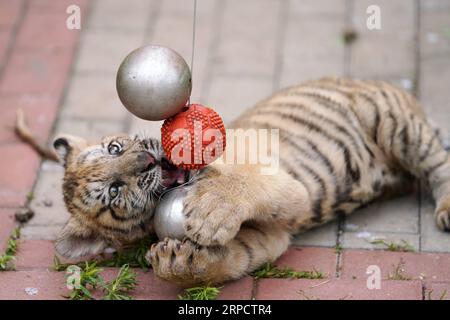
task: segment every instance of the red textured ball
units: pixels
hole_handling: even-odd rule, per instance
[[[161,138],[163,147],[166,155],[172,163],[186,170],[202,168],[222,155],[226,145],[226,131],[222,119],[213,109],[197,104],[191,104],[181,112],[170,118],[166,119],[161,129]]]

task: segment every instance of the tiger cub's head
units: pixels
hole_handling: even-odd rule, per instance
[[[54,147],[65,167],[63,186],[63,195],[66,206],[71,215],[70,219],[61,232],[56,242],[56,251],[62,256],[73,260],[103,252],[108,247],[120,247],[152,233],[152,216],[157,201],[162,191],[186,180],[187,173],[171,164],[165,156],[159,141],[155,139],[138,137],[132,138],[126,135],[105,136],[99,144],[89,144],[83,139],[63,134],[54,141]]]

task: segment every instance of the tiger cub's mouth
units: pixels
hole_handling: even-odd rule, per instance
[[[161,184],[166,188],[172,188],[187,182],[189,177],[189,171],[177,167],[166,158],[162,158],[161,163]]]

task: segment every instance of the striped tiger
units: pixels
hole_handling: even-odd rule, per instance
[[[154,244],[146,255],[158,277],[186,286],[201,283],[219,283],[241,277],[267,262],[274,261],[287,249],[292,235],[346,215],[384,195],[392,195],[412,184],[413,179],[420,179],[429,184],[436,202],[435,218],[439,229],[450,231],[450,164],[447,153],[414,97],[390,84],[379,81],[368,81],[334,78],[326,78],[308,82],[279,91],[247,111],[231,124],[229,128],[279,129],[279,145],[280,169],[276,175],[262,175],[259,164],[213,164],[203,169],[197,177],[184,202],[186,238],[182,241],[167,239]],[[65,202],[72,216],[56,242],[56,249],[63,257],[78,258],[98,253],[109,246],[120,247],[152,232],[152,217],[158,193],[189,178],[187,173],[172,166],[166,159],[159,142],[155,139],[121,136],[106,137],[101,144],[89,145],[82,139],[68,136],[59,137],[54,144],[66,167],[63,189]]]

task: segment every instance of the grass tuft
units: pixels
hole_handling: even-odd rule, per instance
[[[58,272],[61,271],[65,271],[70,264],[65,264],[61,263],[61,262],[58,256],[54,255],[53,262],[53,270]],[[78,266],[80,266],[79,264]]]
[[[149,237],[142,239],[129,248],[113,253],[112,259],[106,260],[99,262],[99,265],[106,267],[120,267],[126,264],[133,268],[140,268],[146,271],[150,268],[150,263],[144,258],[147,252],[154,241],[152,238]]]
[[[121,251],[113,253],[112,259],[100,260],[101,261],[93,260],[89,262],[94,262],[100,267],[121,267],[127,265],[132,268],[140,268],[145,271],[149,271],[150,265],[145,258],[145,256],[150,247],[154,240],[150,238],[144,238],[136,243],[132,246]],[[53,263],[53,271],[65,271],[70,264],[63,264],[57,256],[54,256]],[[76,266],[82,267],[84,263],[80,263]]]
[[[292,279],[323,279],[324,275],[320,272],[316,270],[308,271],[296,271],[291,268],[287,267],[280,268],[276,266],[271,263],[267,263],[262,265],[259,269],[253,272],[254,279],[269,278]]]
[[[15,270],[15,264],[14,266],[15,257],[12,255],[3,254],[1,255],[0,256],[0,271],[11,271]]]
[[[400,261],[397,265],[393,265],[393,272],[388,275],[388,280],[398,280],[407,281],[413,279],[409,276],[408,276],[405,274],[404,265],[405,264],[403,260],[401,258]]]
[[[179,295],[178,298],[181,300],[215,300],[220,292],[221,288],[206,286],[199,286],[201,287],[196,287],[185,289],[183,295]]]
[[[75,265],[67,266],[66,270],[68,273],[66,279],[66,284],[71,286],[71,293],[67,298],[71,300],[93,300],[95,299],[92,292],[100,288],[102,288],[104,295],[102,300],[130,300],[134,299],[129,294],[130,291],[134,290],[137,284],[136,275],[134,271],[126,264],[121,267],[116,278],[106,283],[100,274],[103,270],[98,266],[96,262],[85,262],[83,266]],[[57,269],[60,270],[63,265],[59,264]],[[55,262],[59,263],[59,259],[56,257]],[[73,270],[77,270],[77,275]]]
[[[343,248],[340,244],[336,244],[335,248],[334,246],[335,252],[336,254],[340,254],[343,250]]]
[[[116,278],[109,282],[104,285],[104,291],[105,295],[102,300],[133,300],[133,298],[127,293],[134,290],[137,284],[136,275],[134,271],[130,269],[130,266],[126,264],[122,266]]]
[[[26,194],[26,198],[28,203],[32,201],[35,197],[35,194],[33,192],[29,192]]]
[[[441,294],[439,297],[439,300],[444,300],[446,298],[447,294],[447,289],[445,289]],[[432,289],[428,291],[427,298],[429,300],[433,300],[432,295],[433,291]]]
[[[400,243],[390,242],[387,241],[383,239],[376,239],[369,242],[372,244],[385,246],[384,247],[385,249],[389,251],[400,252],[411,252],[415,251],[412,245],[405,240],[403,238]]]
[[[97,266],[95,262],[85,262],[83,268],[80,268],[79,276],[72,277],[73,273],[74,272],[70,272],[67,277],[66,283],[72,286],[72,290],[68,298],[71,300],[93,300],[94,298],[90,290],[95,290],[98,286],[103,285],[104,281],[100,275],[102,269]],[[79,267],[77,266],[70,266],[67,268],[74,267]]]
[[[15,270],[15,264],[14,266],[15,257],[16,252],[17,254],[18,246],[18,240],[20,237],[20,228],[16,227],[12,232],[7,242],[7,246],[3,254],[0,255],[0,271],[10,271]]]

